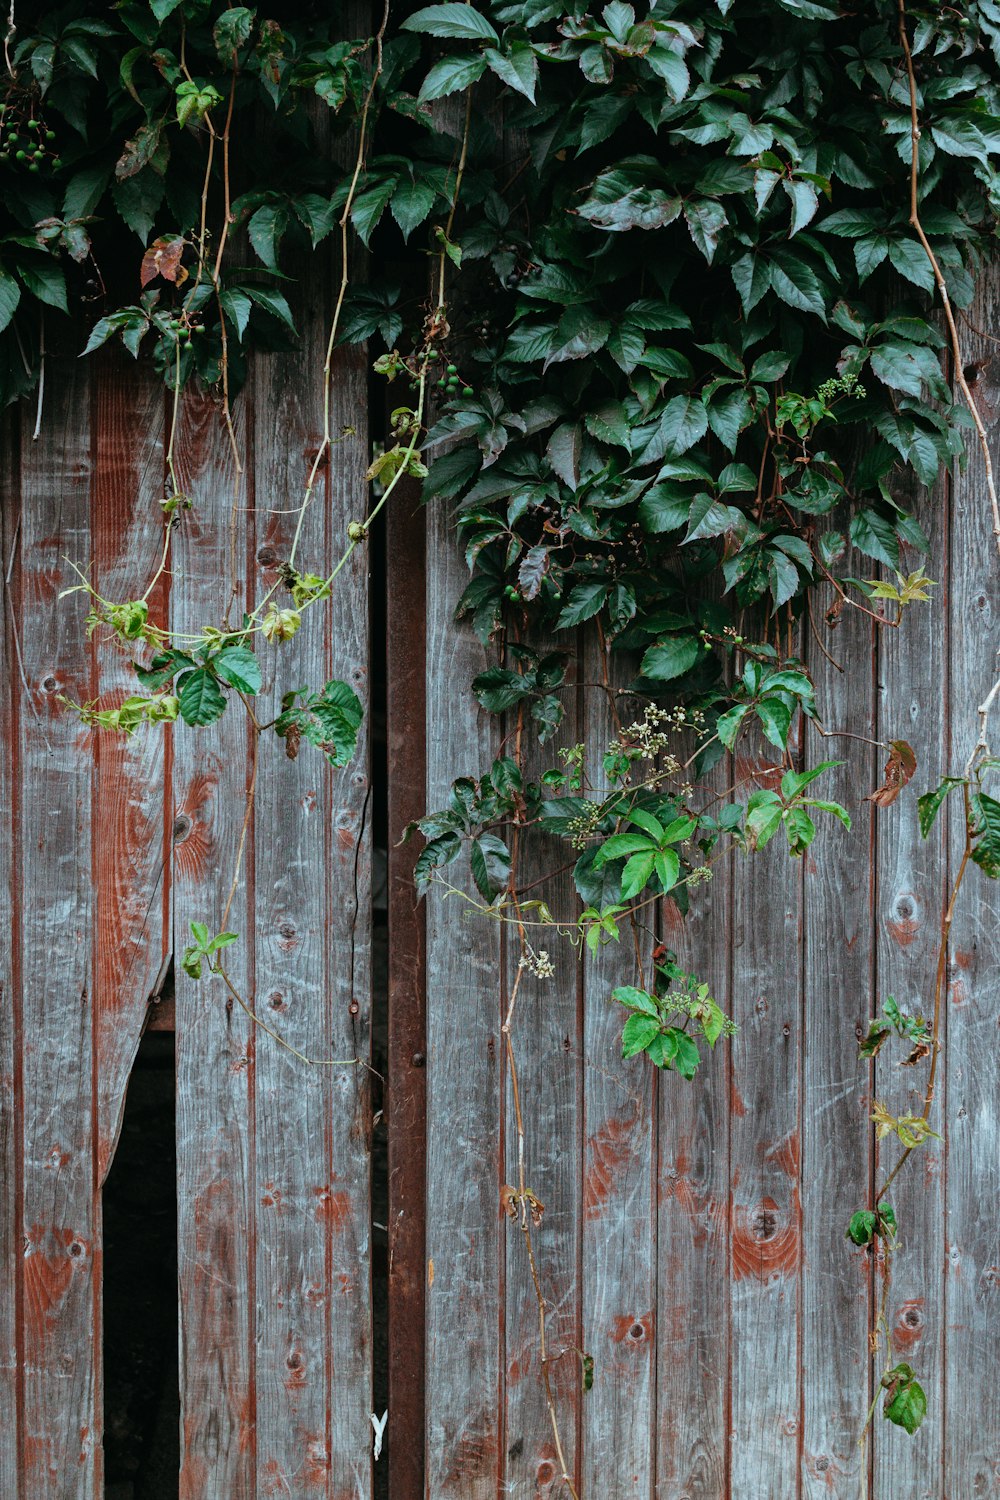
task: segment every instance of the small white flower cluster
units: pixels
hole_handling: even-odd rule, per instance
[[[543,949],[536,951],[531,948],[530,944],[526,944],[525,949],[519,961],[519,968],[526,970],[536,978],[545,979],[552,977],[556,972],[555,967],[547,951]]]
[[[594,802],[586,811],[568,822],[567,829],[571,836],[571,845],[574,849],[581,850],[586,847],[589,838],[597,831],[601,818],[600,805]]]
[[[631,724],[623,732],[621,739],[609,745],[609,753],[613,754],[652,759],[668,748],[672,736],[686,730],[694,730],[697,734],[704,731],[705,716],[701,709],[687,709],[679,705],[669,709],[650,704],[645,707],[643,720]],[[680,763],[672,754],[664,761],[662,774],[669,775],[680,769]]]

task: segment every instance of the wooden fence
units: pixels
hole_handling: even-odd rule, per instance
[[[555,1496],[562,1489],[538,1369],[537,1310],[519,1233],[500,1214],[500,1186],[514,1176],[512,1108],[500,1028],[511,959],[498,932],[436,896],[415,907],[408,851],[392,848],[407,818],[442,803],[453,775],[488,765],[495,732],[466,690],[483,650],[450,616],[466,574],[443,506],[421,513],[411,494],[389,514],[387,597],[369,587],[367,556],[356,552],[328,608],[314,610],[284,654],[282,686],[342,676],[367,700],[370,673],[387,671],[387,777],[372,774],[367,742],[347,771],[264,748],[243,869],[230,916],[234,974],[265,1020],[310,1058],[367,1058],[372,1018],[370,874],[375,813],[387,797],[389,860],[389,1415],[381,1470],[372,1463],[373,1362],[370,1074],[362,1067],[304,1066],[208,984],[175,972],[182,1500],[368,1497],[388,1464],[390,1500]],[[843,1237],[880,1164],[868,1117],[873,1095],[895,1112],[911,1098],[911,1078],[890,1060],[859,1068],[855,1045],[879,996],[924,1005],[949,870],[947,821],[923,844],[911,799],[879,813],[860,796],[877,784],[881,758],[867,743],[807,735],[804,761],[841,757],[832,792],[852,808],[854,833],[825,827],[810,859],[795,864],[779,850],[723,863],[690,920],[666,934],[741,1024],[693,1085],[621,1059],[614,951],[582,964],[561,953],[556,978],[524,988],[515,1040],[528,1112],[528,1183],[547,1208],[537,1239],[562,1436],[587,1500],[826,1500],[863,1494],[858,1433],[868,1401],[866,1340],[874,1293],[866,1261]],[[114,1154],[130,1069],[170,958],[183,952],[191,919],[220,923],[251,774],[249,742],[236,711],[202,731],[95,737],[59,704],[124,694],[128,674],[113,648],[88,646],[72,560],[110,597],[141,593],[159,552],[166,407],[163,386],[122,358],[50,357],[40,437],[31,411],[15,417],[3,456],[0,973],[0,1227],[6,1292],[0,1300],[0,1495],[5,1500],[94,1500],[102,1494],[102,1188]],[[1000,953],[994,889],[978,877],[964,893],[953,931],[940,1114],[944,1135],[898,1183],[903,1245],[888,1307],[894,1345],[927,1386],[931,1415],[913,1440],[877,1418],[869,1458],[877,1500],[969,1500],[1000,1493],[1000,1420],[995,1369],[1000,1268],[996,961]],[[939,593],[875,642],[861,614],[848,610],[830,641],[838,666],[809,651],[827,725],[915,746],[919,788],[964,761],[998,638],[996,568],[977,458],[961,479],[917,500]],[[236,415],[246,472],[237,505],[237,609],[274,579],[321,423],[317,382],[326,294],[316,290],[299,353],[256,361]],[[186,396],[176,448],[182,486],[195,502],[151,602],[181,630],[221,613],[229,591],[233,459],[210,402]],[[328,565],[365,495],[367,359],[359,350],[337,356],[333,428],[354,428],[326,468],[301,555]],[[582,693],[566,733],[600,753],[602,730]],[[982,291],[974,322],[1000,331],[996,281]],[[371,662],[369,619],[388,618],[387,662]],[[582,1391],[579,1352],[594,1356],[594,1389]]]

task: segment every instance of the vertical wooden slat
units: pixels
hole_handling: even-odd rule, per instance
[[[182,1431],[181,1500],[203,1500],[212,1493],[247,1500],[255,1494],[255,1421],[252,1356],[257,1307],[252,1272],[257,1218],[254,1173],[254,1098],[255,1040],[247,1016],[229,1000],[220,980],[187,978],[180,965],[193,919],[219,931],[237,853],[250,771],[246,711],[235,701],[217,724],[196,730],[179,723],[174,734],[174,952],[176,956],[178,1241]],[[194,391],[184,396],[178,446],[180,482],[193,503],[173,541],[173,629],[192,633],[220,621],[232,588],[229,533],[233,488],[233,458],[216,406]],[[228,922],[241,941],[226,951],[227,966],[242,994],[253,991],[253,830]],[[237,509],[236,611],[241,612],[246,594],[246,515]],[[244,451],[243,401],[237,408],[238,443]]]
[[[911,1363],[929,1396],[929,1414],[915,1439],[883,1419],[881,1399],[874,1419],[875,1495],[907,1494],[917,1500],[940,1500],[942,1489],[944,1316],[943,1279],[945,1248],[944,1151],[932,1138],[912,1157],[889,1194],[898,1219],[900,1249],[893,1259],[893,1286],[887,1312],[895,1359]],[[898,630],[883,630],[879,645],[878,737],[885,742],[902,737],[911,743],[919,763],[913,791],[924,792],[949,769],[949,728],[946,601],[950,583],[947,570],[948,498],[944,487],[912,501],[932,546],[926,571],[940,583],[931,603],[909,607]],[[930,1016],[947,872],[944,818],[925,842],[920,836],[912,790],[890,809],[878,813],[877,952],[877,997],[880,1004],[892,993],[903,1009]],[[875,1066],[875,1095],[893,1115],[921,1112],[927,1067],[900,1068],[900,1042],[883,1047]],[[899,1155],[899,1142],[891,1137],[876,1146],[880,1183]],[[973,638],[964,638],[959,650],[972,654]],[[946,1087],[939,1098],[938,1130]],[[954,1487],[951,1495],[973,1493]]]
[[[734,974],[731,1006],[740,1031],[733,1041],[732,1175],[730,1257],[732,1324],[731,1411],[731,1495],[766,1495],[791,1500],[798,1492],[799,1448],[799,1296],[802,1255],[800,1193],[800,1105],[802,865],[790,859],[781,834],[763,850],[735,866]],[[755,770],[759,783],[771,783],[764,761],[752,762],[749,751],[737,757],[735,779],[747,793],[746,777]]]
[[[580,1004],[580,972],[577,956],[565,940],[529,924],[525,934],[535,952],[546,951],[557,972],[547,980],[524,971],[511,1019],[511,1036],[524,1125],[525,1186],[545,1205],[541,1222],[532,1229],[533,1248],[544,1301],[549,1374],[564,1457],[572,1477],[578,1458],[581,1383],[578,1268],[581,1230],[580,1142],[582,1131]],[[558,1494],[563,1485],[541,1373],[539,1310],[521,1225],[504,1220],[507,1271],[502,1312],[505,1341],[505,1481],[509,1494]],[[564,862],[564,845],[530,834],[521,839],[516,875],[520,887],[545,877],[543,899],[560,916],[574,913],[578,904],[571,876],[547,874]],[[553,744],[540,746],[527,715],[521,742],[525,781],[535,781],[558,758]],[[505,1179],[515,1190],[519,1186],[517,1126],[510,1069],[506,1066]],[[565,715],[557,743],[570,746],[578,740],[574,662],[568,662]],[[506,939],[506,998],[508,1005],[521,955],[516,927],[510,927]],[[542,653],[564,643],[539,639],[535,647]],[[531,908],[525,914],[530,924],[535,914]]]
[[[803,1257],[802,1369],[803,1394],[801,1486],[808,1500],[856,1500],[864,1458],[857,1441],[868,1403],[869,1258],[849,1245],[844,1233],[851,1214],[870,1200],[870,1104],[865,1065],[857,1063],[856,1038],[867,1031],[872,989],[875,941],[872,926],[874,807],[860,800],[875,786],[871,746],[835,733],[874,737],[874,640],[872,623],[857,610],[846,609],[835,632],[826,629],[821,609],[814,609],[832,664],[811,636],[806,646],[822,724],[833,735],[825,738],[810,726],[806,740],[806,770],[828,759],[843,762],[811,785],[816,797],[844,804],[854,821],[850,832],[833,816],[817,815],[817,837],[805,861],[804,1058],[802,1081],[802,1235]],[[899,817],[898,806],[882,816]]]
[[[100,1493],[98,1288],[100,1275],[100,1248],[94,1189],[92,932],[94,925],[91,806],[92,737],[58,702],[61,693],[81,703],[92,697],[91,658],[86,637],[87,597],[81,593],[59,601],[59,591],[76,580],[63,554],[85,567],[90,561],[89,500],[90,441],[84,368],[73,361],[49,357],[44,437],[32,444],[30,414],[22,412],[22,492],[19,632],[28,691],[20,706],[21,845],[21,926],[23,1146],[22,1226],[23,1347],[20,1352],[24,1405],[21,1462],[25,1492],[33,1497],[88,1500]]]
[[[386,513],[387,551],[386,625],[387,657],[389,1010],[386,1109],[388,1141],[388,1379],[391,1425],[387,1430],[388,1493],[396,1500],[421,1500],[424,1493],[424,1429],[425,1399],[422,1358],[426,1313],[426,1017],[427,1013],[425,903],[415,901],[412,846],[399,843],[406,825],[426,812],[426,721],[427,665],[425,651],[426,548],[425,516],[415,484],[403,487]]]
[[[945,1431],[944,1472],[951,1497],[995,1494],[1000,1472],[1000,1404],[997,1397],[996,1352],[1000,1336],[997,1207],[1000,1198],[1000,1076],[997,1042],[1000,889],[974,867],[964,883],[952,926],[944,1065],[946,1084],[939,1096],[935,1124],[945,1135],[946,1184],[945,1295],[946,1323],[945,1382],[939,1420]],[[968,434],[969,470],[955,481],[949,576],[950,661],[947,692],[952,711],[951,774],[962,773],[976,739],[976,709],[1000,673],[1000,592],[997,585],[998,563],[982,457],[973,434]],[[971,316],[976,328],[997,330],[999,281],[995,269],[984,277]],[[964,833],[958,794],[953,794],[949,817],[952,875],[956,873]],[[995,386],[1000,370],[991,340],[968,347],[965,358],[989,358],[988,379]],[[1000,747],[1000,713],[993,709],[989,735],[994,755]],[[921,672],[930,712],[939,695]],[[938,768],[929,765],[920,790],[935,785]],[[989,795],[997,796],[995,772],[983,785]],[[994,418],[990,433],[995,470],[997,426]]]
[[[731,1107],[743,1108],[737,1092],[730,1093],[733,1042],[724,1038],[706,1058],[694,1081],[689,1084],[673,1073],[663,1075],[660,1085],[659,1166],[658,1179],[657,1500],[711,1500],[725,1494],[729,1440],[729,1121]],[[699,976],[726,1011],[745,1009],[746,994],[738,989],[735,999],[728,993],[732,928],[733,855],[727,853],[714,863],[711,883],[693,888],[689,915],[683,921],[668,907],[664,938],[684,969]],[[723,796],[730,780],[728,763],[712,772],[711,789]]]
[[[23,1249],[18,1222],[20,1171],[20,1112],[22,1104],[20,1081],[20,990],[15,964],[20,965],[20,904],[16,837],[19,826],[19,719],[21,691],[15,637],[18,624],[7,570],[15,558],[20,519],[20,481],[17,413],[7,412],[0,426],[0,683],[0,803],[9,813],[0,823],[0,1182],[0,1270],[7,1292],[0,1300],[0,1492],[12,1500],[20,1500],[18,1382],[20,1296],[15,1289]]]
[[[169,921],[169,737],[161,726],[151,726],[128,738],[108,732],[93,737],[97,770],[95,797],[95,893],[97,921],[94,948],[95,1066],[98,1184],[106,1178],[119,1131],[129,1074],[142,1032],[148,1003],[171,940]],[[92,367],[93,402],[92,549],[95,588],[114,603],[141,597],[157,572],[163,549],[165,518],[162,510],[164,385],[153,371],[109,350]],[[138,689],[137,681],[117,642],[98,639],[96,692],[103,707],[113,706]],[[151,622],[166,625],[169,591],[167,576],[162,577],[148,600]]]
[[[500,1219],[500,1025],[498,984],[501,968],[500,934],[492,923],[465,920],[457,901],[432,890],[427,909],[428,1073],[426,1422],[427,1426],[427,1494],[437,1500],[495,1500],[500,1460],[500,1309],[502,1302]],[[427,808],[445,807],[453,777],[491,765],[495,746],[492,724],[480,714],[467,685],[483,665],[483,651],[468,626],[455,625],[451,613],[467,579],[446,506],[435,504],[428,510],[427,657],[430,667],[427,709]]]
[[[656,1303],[657,1260],[655,1205],[656,1157],[655,1086],[652,1067],[644,1055],[623,1062],[620,1041],[625,1012],[610,996],[618,984],[637,983],[633,931],[625,923],[620,939],[585,960],[585,997],[583,1034],[584,1098],[582,1222],[583,1240],[583,1348],[594,1358],[594,1385],[583,1401],[581,1438],[583,1494],[651,1494],[653,1475],[656,1347],[658,1327]],[[587,745],[587,776],[593,787],[607,788],[602,759],[615,730],[608,696],[598,688],[587,691],[582,735]],[[606,669],[619,684],[630,675],[616,660],[605,664],[599,640],[587,636],[583,675],[585,682],[599,684]],[[644,932],[638,937],[648,983],[651,944]]]
[[[267,1036],[258,1033],[256,1068],[257,1287],[257,1458],[260,1490],[307,1481],[324,1496],[368,1495],[370,1483],[369,1075],[364,1065],[330,1067],[330,1058],[368,1058],[370,882],[367,723],[351,766],[333,772],[319,751],[304,743],[292,762],[270,734],[261,741],[255,823],[256,997],[258,1012],[291,1045],[321,1064],[309,1067]],[[287,512],[299,499],[322,433],[323,310],[316,296],[303,315],[303,348],[295,355],[257,361],[254,469],[259,593],[275,581],[274,565],[287,557],[297,517]],[[331,598],[304,611],[301,628],[288,645],[260,648],[270,689],[260,701],[265,721],[278,715],[282,693],[305,684],[318,691],[332,674],[348,682],[368,708],[367,560],[362,549],[340,573]],[[323,577],[347,546],[347,524],[364,506],[366,464],[365,381],[362,351],[340,353],[333,368],[334,432],[349,423],[355,433],[334,448],[303,525],[296,565]],[[279,605],[292,602],[280,589]]]

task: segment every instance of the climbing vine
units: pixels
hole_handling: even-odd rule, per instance
[[[375,36],[345,37],[319,5],[280,14],[200,0],[127,0],[112,11],[22,6],[10,11],[0,134],[0,390],[7,401],[33,393],[43,422],[46,325],[74,313],[84,354],[112,340],[151,358],[173,395],[158,569],[141,599],[103,598],[77,560],[92,630],[112,636],[133,660],[137,691],[119,704],[69,704],[89,726],[128,734],[164,722],[199,728],[241,703],[251,722],[252,788],[264,735],[293,757],[304,741],[341,767],[354,755],[363,708],[344,682],[289,688],[274,721],[260,723],[253,702],[306,611],[329,599],[340,571],[405,478],[421,480],[428,504],[452,506],[472,576],[457,606],[487,652],[470,691],[501,724],[502,751],[490,766],[458,767],[448,804],[418,820],[417,890],[452,889],[450,867],[467,862],[472,882],[459,896],[512,937],[519,958],[503,1029],[517,1122],[517,1172],[502,1205],[523,1233],[538,1304],[543,1377],[563,1486],[576,1495],[549,1380],[545,1310],[532,1236],[544,1211],[529,1185],[513,1026],[521,980],[552,974],[551,943],[621,952],[622,1050],[690,1082],[736,1022],[655,937],[665,901],[684,913],[720,857],[782,841],[795,859],[849,810],[822,794],[832,759],[801,769],[802,720],[832,734],[805,659],[849,609],[892,631],[912,608],[934,607],[925,536],[904,497],[981,447],[998,546],[1000,517],[986,436],[961,347],[976,275],[994,248],[1000,204],[1000,5],[976,0],[960,9],[883,0],[860,6],[817,0],[665,0],[645,13],[617,0],[592,13],[582,0],[441,3],[384,14]],[[340,268],[323,371],[323,441],[303,479],[292,544],[272,588],[237,620],[234,590],[223,616],[186,635],[151,615],[150,601],[190,507],[172,462],[181,390],[195,380],[215,393],[239,493],[242,465],[230,408],[252,351],[291,346],[299,317],[286,267],[330,239]],[[916,1432],[927,1406],[917,1371],[894,1360],[885,1310],[898,1229],[887,1191],[908,1159],[930,1137],[950,924],[969,867],[1000,878],[1000,813],[987,728],[998,689],[985,682],[976,747],[964,768],[919,767],[935,786],[917,804],[925,837],[949,794],[960,794],[966,837],[922,1017],[884,999],[859,1050],[865,1060],[898,1037],[926,1073],[920,1110],[896,1118],[875,1101],[874,1131],[901,1143],[897,1163],[845,1231],[878,1264],[882,1290],[871,1342],[876,1402],[890,1422]],[[331,430],[331,370],[337,344],[369,341],[375,373],[404,392],[335,566],[324,574],[299,555],[304,519],[332,445],[356,439]],[[579,627],[594,637],[607,732],[602,744],[564,743]],[[251,794],[220,933],[195,922],[185,972],[216,975],[273,1039],[224,966]],[[909,743],[894,739],[873,803],[897,816],[918,768]],[[522,879],[526,846],[573,872],[577,906],[554,911],[543,881]],[[773,753],[773,773],[707,774],[761,738]],[[820,619],[813,605],[819,583],[834,600]]]

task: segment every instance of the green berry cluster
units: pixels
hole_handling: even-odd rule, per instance
[[[472,387],[463,383],[459,376],[458,367],[450,362],[436,382],[438,388],[450,396],[454,396],[459,393],[466,398],[471,398],[474,394]],[[428,351],[428,358],[431,363],[435,363],[442,357],[433,349]]]
[[[53,144],[56,138],[54,131],[46,127],[34,101],[9,96],[0,106],[0,163],[8,164],[38,175],[45,169],[56,171],[61,168],[62,162]]]

